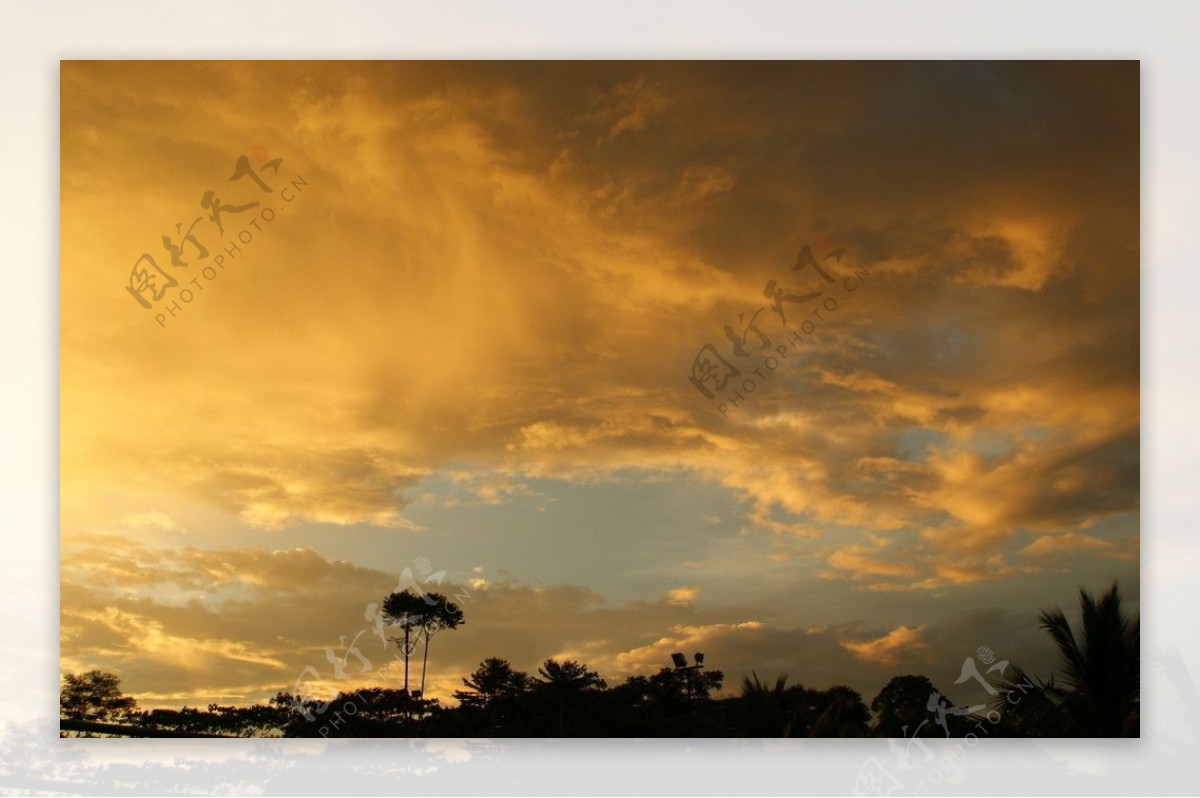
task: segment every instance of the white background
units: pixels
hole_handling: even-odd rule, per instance
[[[847,794],[877,762],[897,780],[883,785],[899,794],[1196,794],[1200,787],[1200,549],[1192,527],[1198,516],[1200,426],[1195,422],[1200,336],[1197,251],[1199,6],[1181,3],[1019,2],[799,3],[765,2],[442,2],[205,2],[196,4],[61,2],[21,5],[4,0],[0,16],[0,288],[0,499],[0,592],[0,792],[31,790],[81,794],[193,793],[254,794]],[[1139,741],[951,741],[928,762],[916,751],[912,770],[900,770],[885,741],[514,742],[57,740],[58,671],[58,60],[89,58],[229,59],[584,58],[795,59],[830,58],[1118,58],[1142,61],[1142,499],[1143,738]]]

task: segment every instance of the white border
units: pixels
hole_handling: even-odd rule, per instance
[[[0,251],[2,258],[0,469],[4,547],[0,563],[0,648],[0,764],[25,768],[26,776],[0,776],[0,792],[24,789],[96,794],[166,792],[304,794],[849,794],[867,756],[890,757],[884,741],[672,742],[459,743],[264,741],[173,741],[58,743],[53,715],[58,671],[58,59],[82,58],[870,58],[1140,58],[1143,90],[1143,571],[1141,605],[1145,631],[1143,740],[1128,742],[985,741],[968,751],[958,774],[904,786],[916,794],[1196,794],[1192,764],[1200,750],[1200,706],[1187,713],[1162,657],[1178,654],[1200,682],[1200,557],[1191,526],[1199,515],[1193,478],[1200,469],[1200,429],[1195,420],[1200,310],[1193,305],[1200,274],[1193,230],[1200,179],[1196,92],[1200,5],[1102,2],[649,2],[311,2],[97,3],[56,1],[37,4],[6,3],[1,11],[0,133]],[[82,749],[88,760],[71,765],[66,757]],[[121,763],[140,766],[130,776]]]

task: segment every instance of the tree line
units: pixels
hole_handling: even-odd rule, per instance
[[[406,663],[404,688],[364,688],[316,698],[281,691],[264,705],[142,710],[121,691],[118,675],[98,670],[64,675],[59,702],[63,734],[103,734],[94,724],[113,724],[129,736],[172,734],[237,736],[334,737],[963,737],[985,724],[988,737],[1115,737],[1140,735],[1140,622],[1125,613],[1116,583],[1098,598],[1080,588],[1081,623],[1077,634],[1061,609],[1041,612],[1039,620],[1056,647],[1059,662],[1044,679],[1011,664],[998,679],[989,704],[958,708],[926,676],[911,674],[893,677],[869,703],[850,686],[811,689],[782,675],[763,681],[755,671],[743,677],[734,695],[715,697],[725,682],[722,671],[678,663],[649,675],[634,675],[611,687],[598,673],[579,661],[548,659],[531,675],[499,657],[484,658],[453,695],[459,706],[447,706],[422,694],[430,639],[441,630],[462,626],[461,609],[409,592],[387,596],[383,606],[392,626],[399,629]],[[407,659],[422,648],[422,689],[410,689]]]

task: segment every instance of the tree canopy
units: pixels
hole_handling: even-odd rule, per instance
[[[60,701],[63,724],[122,723],[146,733],[246,736],[346,737],[426,736],[727,737],[900,737],[963,736],[986,721],[990,736],[1136,736],[1139,732],[1140,681],[1139,620],[1125,610],[1116,584],[1097,598],[1081,588],[1079,624],[1073,626],[1062,609],[1044,610],[1038,619],[1059,657],[1054,670],[1043,679],[1005,662],[988,712],[953,705],[928,677],[914,673],[892,677],[868,705],[857,691],[844,685],[815,688],[791,682],[785,673],[764,682],[754,670],[742,677],[737,694],[721,695],[724,672],[700,666],[663,667],[653,673],[629,675],[613,685],[580,660],[545,658],[532,676],[497,655],[483,658],[452,695],[459,705],[450,707],[413,690],[379,687],[349,689],[322,698],[280,692],[266,704],[140,711],[134,698],[123,693],[117,674],[98,670],[63,675]],[[392,624],[425,642],[440,629],[455,629],[463,623],[462,613],[439,594],[401,591],[385,598],[382,615]]]

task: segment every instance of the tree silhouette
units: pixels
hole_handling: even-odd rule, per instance
[[[608,685],[597,672],[588,670],[586,666],[574,660],[557,661],[553,659],[546,659],[539,669],[540,683],[555,693],[568,693],[593,689],[605,689]]]
[[[208,735],[314,737],[548,737],[859,737],[871,734],[893,738],[963,736],[984,719],[969,708],[956,707],[924,676],[910,674],[891,678],[867,708],[859,692],[843,684],[822,690],[789,683],[786,673],[765,682],[753,671],[741,681],[739,695],[712,697],[723,683],[723,672],[692,665],[630,676],[611,688],[598,673],[577,660],[544,659],[534,679],[500,657],[484,658],[453,695],[460,705],[448,707],[423,696],[430,637],[462,623],[462,613],[440,594],[418,591],[393,593],[385,599],[384,618],[406,632],[401,642],[409,656],[422,641],[425,645],[421,695],[410,690],[407,657],[404,689],[369,687],[342,691],[328,701],[280,692],[266,704],[138,711],[132,698],[121,693],[118,675],[101,671],[64,675],[60,700],[64,735],[70,730],[136,736]],[[1032,679],[1022,668],[1010,664],[992,706],[990,736],[1067,737],[1138,735],[1140,621],[1122,610],[1121,594],[1115,584],[1098,599],[1080,589],[1081,620],[1074,628],[1061,610],[1043,611],[1038,619],[1057,647],[1060,660],[1047,680]]]
[[[813,710],[820,711],[808,730],[808,737],[867,737],[869,729],[870,713],[860,694],[848,686],[839,685],[815,694]]]
[[[430,640],[434,635],[443,630],[448,629],[452,630],[465,623],[461,607],[449,601],[444,594],[433,592],[427,592],[425,598],[427,603],[431,598],[434,602],[430,613],[426,618],[422,626],[424,642],[421,682],[421,696],[425,694],[426,675]]]
[[[692,668],[670,668],[664,667],[648,679],[652,693],[658,698],[670,702],[706,700],[712,692],[720,689],[724,679],[723,671],[716,670],[700,670]]]
[[[752,670],[751,675],[743,677],[741,697],[743,732],[748,737],[763,737],[790,736],[791,721],[797,713],[788,707],[789,699],[795,697],[788,694],[786,682],[788,678],[787,674],[778,675],[774,684],[770,686],[760,681],[756,672]]]
[[[607,688],[607,683],[594,671],[589,670],[585,665],[571,659],[561,662],[547,658],[539,669],[539,680],[535,686],[540,694],[553,702],[557,715],[559,736],[565,736],[565,724],[566,706],[579,702],[584,694],[602,691]]]
[[[397,642],[402,648],[405,666],[404,677],[404,691],[409,691],[409,662],[417,641],[413,639],[414,629],[418,640],[423,638],[424,646],[421,686],[422,696],[424,692],[430,638],[442,630],[456,628],[465,622],[461,608],[449,601],[445,595],[433,592],[425,592],[419,595],[408,589],[398,592],[393,592],[383,599],[382,614],[385,621],[394,626],[399,626],[404,632],[403,643]]]
[[[1081,626],[1078,637],[1061,609],[1041,611],[1041,626],[1053,639],[1059,654],[1056,671],[1046,680],[1031,679],[1023,669],[1015,666],[1013,679],[1005,680],[1000,696],[995,699],[993,707],[1007,717],[1010,727],[1022,733],[1049,736],[1112,737],[1138,736],[1140,723],[1140,619],[1124,614],[1118,584],[1114,584],[1098,599],[1080,587]],[[1012,690],[1022,692],[1019,701],[1011,701]]]
[[[787,686],[787,674],[779,675],[773,684],[760,681],[754,671],[743,680],[741,694],[736,700],[741,708],[741,735],[751,737],[863,737],[869,734],[870,713],[860,694],[847,686],[837,686],[824,690],[808,689],[799,684]]]
[[[126,720],[137,711],[137,700],[122,693],[120,687],[120,677],[116,674],[99,670],[91,670],[81,674],[67,673],[63,675],[60,693],[60,718],[71,720],[105,722]]]
[[[474,718],[491,732],[515,736],[517,730],[510,725],[520,718],[522,713],[516,711],[518,701],[527,695],[534,681],[524,672],[515,670],[507,660],[491,657],[482,661],[479,666],[470,676],[463,678],[464,685],[470,689],[466,691],[455,691],[453,695],[461,703],[461,708],[468,719]]]
[[[1064,702],[1065,691],[1059,687],[1053,675],[1044,680],[1027,673],[1022,667],[1014,665],[1010,666],[1012,675],[1001,680],[999,696],[994,699],[992,708],[1001,713],[1004,731],[1012,736],[1025,737],[1066,737],[1077,736],[1077,723],[1069,714]],[[1014,703],[1012,696],[1018,697]]]
[[[878,736],[893,738],[930,737],[942,736],[943,732],[932,721],[928,707],[929,697],[938,691],[926,676],[906,675],[892,678],[872,701],[869,708],[878,716],[873,729]]]
[[[514,697],[528,690],[533,683],[527,673],[515,670],[507,660],[491,657],[482,661],[479,666],[470,676],[463,678],[463,684],[471,689],[467,691],[455,691],[454,696],[464,707],[485,709],[502,699]]]

